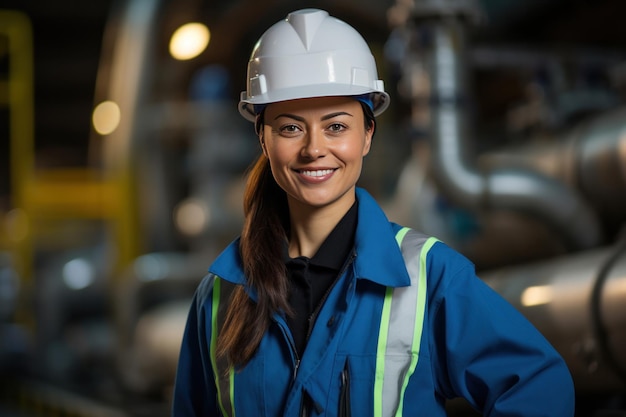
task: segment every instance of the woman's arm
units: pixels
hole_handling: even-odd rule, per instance
[[[193,298],[187,321],[182,343],[174,389],[172,412],[172,417],[182,417],[219,416],[217,405],[217,394],[213,374],[212,363],[210,359],[211,321],[211,313],[210,302],[214,279],[214,276],[209,276],[203,280]]]
[[[433,294],[431,325],[434,327],[433,352],[439,365],[437,378],[441,383],[441,390],[447,397],[458,396],[463,397],[486,416],[497,417],[514,416],[535,417],[570,417],[574,415],[574,388],[571,375],[563,359],[533,325],[517,310],[476,276],[473,266],[466,259],[443,245],[437,257],[446,256],[430,263],[431,272],[440,275],[435,279],[438,288]]]

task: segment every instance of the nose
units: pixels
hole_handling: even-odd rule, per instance
[[[309,131],[305,136],[303,145],[301,151],[301,155],[306,158],[311,159],[316,159],[324,156],[326,152],[326,148],[325,139],[323,133],[314,131]]]

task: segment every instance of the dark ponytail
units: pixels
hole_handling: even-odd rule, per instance
[[[250,299],[245,287],[239,286],[233,291],[223,327],[220,331],[218,339],[217,354],[225,357],[232,366],[243,366],[251,359],[271,322],[272,315],[280,310],[289,313],[287,276],[284,262],[282,258],[282,249],[286,241],[285,227],[288,222],[288,210],[285,192],[275,182],[267,158],[262,154],[249,171],[244,197],[244,213],[245,219],[240,242],[240,248],[244,271],[247,278],[247,286],[255,288],[258,296],[257,303]]]

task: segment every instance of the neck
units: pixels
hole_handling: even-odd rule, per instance
[[[331,232],[351,207],[354,202],[354,199],[348,204],[344,204],[340,207],[335,206],[317,207],[298,207],[297,209],[290,203],[290,211],[291,231],[289,241],[289,256],[293,258],[300,256],[313,257]]]

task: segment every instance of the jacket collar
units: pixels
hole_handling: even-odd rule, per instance
[[[396,287],[410,285],[410,278],[406,269],[401,250],[396,242],[395,235],[399,228],[389,221],[382,209],[372,196],[362,188],[357,188],[356,195],[359,202],[358,222],[356,232],[355,241],[356,257],[354,267],[356,277],[369,280],[385,286]]]
[[[355,247],[357,256],[354,263],[355,276],[359,279],[366,279],[385,286],[396,287],[410,285],[410,278],[406,269],[402,255],[395,239],[396,227],[389,222],[384,212],[372,196],[365,190],[357,187],[356,194],[358,201],[358,220],[355,238]],[[246,281],[243,271],[239,248],[239,237],[219,255],[211,266],[209,272],[236,284],[245,285]]]

